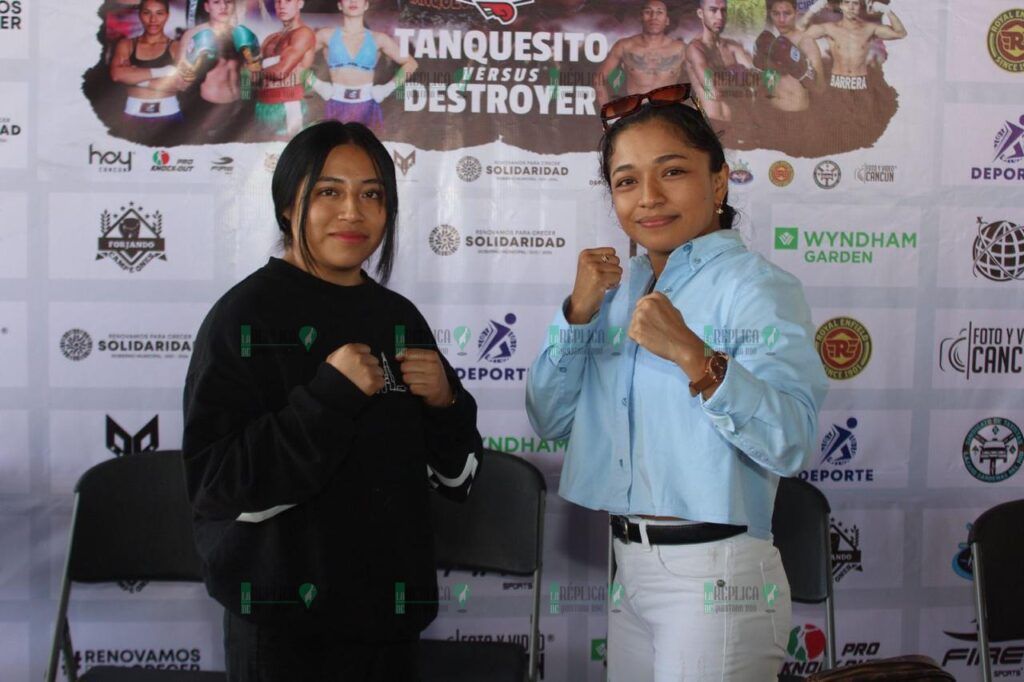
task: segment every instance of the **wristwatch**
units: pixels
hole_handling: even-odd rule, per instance
[[[690,381],[689,386],[692,396],[696,396],[711,387],[719,384],[724,380],[728,365],[729,357],[724,353],[716,351],[706,358],[704,375],[696,381]]]

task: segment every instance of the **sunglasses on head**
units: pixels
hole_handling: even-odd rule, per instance
[[[645,101],[650,103],[651,107],[665,106],[690,101],[706,122],[707,117],[694,93],[690,83],[680,83],[671,85],[660,87],[643,94],[635,94],[613,100],[602,105],[600,112],[603,127],[606,132],[618,120],[636,113],[643,108]]]

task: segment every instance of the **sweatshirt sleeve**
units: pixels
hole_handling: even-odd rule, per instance
[[[182,446],[188,496],[196,514],[212,519],[258,521],[315,496],[346,457],[355,432],[354,420],[369,398],[333,366],[321,362],[308,383],[292,388],[285,406],[273,412],[260,408],[259,389],[230,335],[240,327],[231,323],[214,308],[199,331],[186,379],[184,394],[184,430]]]
[[[427,458],[427,476],[429,485],[444,496],[459,502],[467,497],[482,460],[483,445],[477,426],[477,406],[474,399],[462,385],[454,370],[432,340],[433,336],[429,326],[420,313],[416,311],[418,331],[417,335],[430,340],[428,344],[439,355],[455,399],[454,405],[437,409],[423,404]]]

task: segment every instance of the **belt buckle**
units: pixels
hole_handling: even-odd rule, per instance
[[[630,544],[631,542],[628,532],[629,526],[629,522],[627,516],[619,516],[615,518],[619,523],[623,536],[622,542],[625,544]]]
[[[344,98],[347,100],[356,100],[360,97],[361,93],[361,89],[357,88],[345,88],[343,94]]]

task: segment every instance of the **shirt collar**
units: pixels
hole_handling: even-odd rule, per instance
[[[675,273],[686,267],[695,272],[722,253],[735,248],[743,248],[742,239],[738,231],[733,229],[720,229],[710,233],[691,240],[677,247],[670,255],[663,273]],[[648,258],[646,254],[631,258],[632,268],[639,267],[648,271],[652,268]]]

